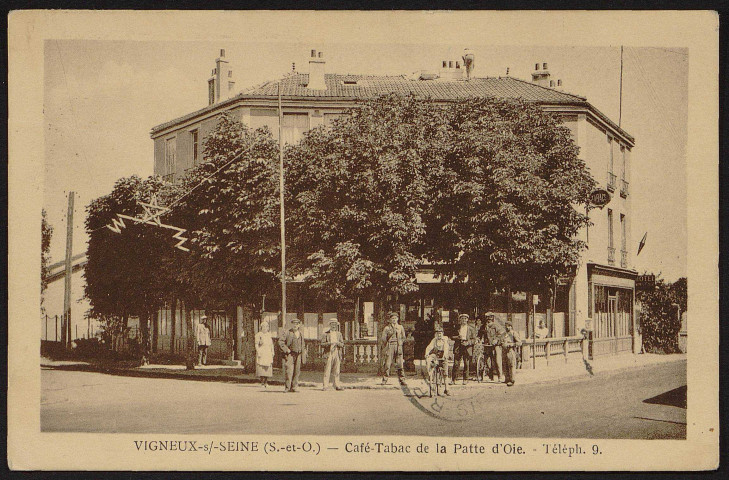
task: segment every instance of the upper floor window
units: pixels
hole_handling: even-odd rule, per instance
[[[626,180],[627,162],[626,148],[624,146],[620,146],[622,168],[621,177],[622,180]]]
[[[199,131],[196,129],[190,132],[191,136],[192,160],[193,167],[194,166],[198,165],[199,145],[198,146],[199,135]]]
[[[614,248],[614,243],[613,236],[614,238],[613,227],[613,212],[612,208],[607,210],[608,222],[608,245],[610,248]]]
[[[307,113],[283,113],[282,132],[282,139],[284,144],[294,144],[300,141],[304,133],[309,130],[309,117]]]
[[[209,89],[208,93],[209,97],[209,105],[211,105],[216,102],[215,101],[215,84],[214,79],[210,79],[209,82]]]
[[[176,160],[176,137],[172,137],[167,139],[165,143],[165,155],[164,174],[171,174],[175,172]]]
[[[608,172],[610,173],[614,173],[614,154],[613,147],[614,141],[609,135],[607,138],[609,154]]]

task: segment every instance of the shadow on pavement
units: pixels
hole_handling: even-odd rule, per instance
[[[687,386],[685,385],[672,390],[671,390],[650,398],[643,401],[643,403],[671,406],[686,409],[687,407]]]

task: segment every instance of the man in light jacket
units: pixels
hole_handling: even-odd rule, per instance
[[[207,351],[211,343],[211,337],[207,317],[206,315],[202,315],[199,322],[196,326],[195,335],[196,333],[196,340],[198,347],[198,365],[207,365]]]
[[[398,323],[399,319],[399,314],[395,312],[391,312],[388,317],[390,322],[382,331],[382,340],[380,346],[381,350],[384,354],[384,365],[382,383],[383,385],[387,384],[392,364],[395,363],[398,376],[401,385],[405,385],[404,370],[403,342],[405,341],[405,332],[403,326]]]
[[[326,363],[323,382],[323,390],[328,390],[330,379],[333,373],[333,383],[336,390],[342,390],[340,383],[340,373],[342,356],[344,344],[343,338],[339,329],[338,319],[334,318],[329,321],[329,329],[323,335],[320,343],[324,350],[324,354],[326,357]]]

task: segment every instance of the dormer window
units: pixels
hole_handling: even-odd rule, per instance
[[[343,83],[345,85],[357,85],[357,80],[343,80],[342,84]]]

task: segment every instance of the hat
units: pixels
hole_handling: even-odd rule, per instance
[[[200,320],[206,320],[208,318],[207,315],[202,315],[200,318]]]
[[[333,318],[328,321],[329,325],[338,325],[339,323],[337,318]]]
[[[395,317],[395,318],[399,319],[399,314],[396,312],[390,312],[388,316],[388,319]]]
[[[301,320],[295,317],[289,321],[291,322],[289,323],[296,324],[300,324],[301,322]]]
[[[460,314],[458,317],[459,321],[460,320],[464,318],[467,320],[469,320],[469,315],[464,313]]]
[[[495,318],[495,316],[494,312],[490,311],[488,311],[483,315],[486,319],[491,318]]]

